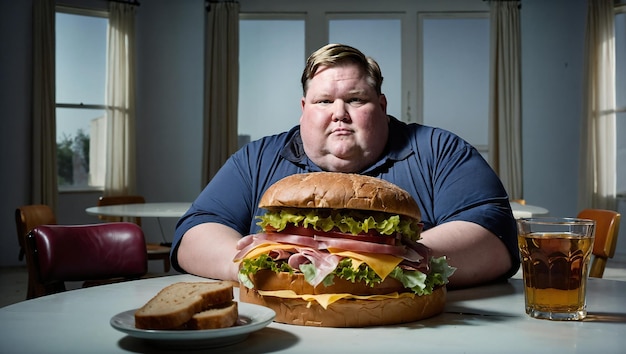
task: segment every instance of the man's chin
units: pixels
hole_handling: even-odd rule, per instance
[[[321,163],[315,163],[326,171],[332,172],[355,173],[360,171],[369,164],[366,159],[362,154],[346,153],[346,151],[334,151],[333,153],[329,153],[323,158]]]

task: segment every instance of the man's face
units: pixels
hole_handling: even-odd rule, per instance
[[[386,99],[384,95],[378,95],[372,86],[368,85],[365,74],[356,65],[348,64],[330,67],[320,67],[314,77],[310,80],[306,96],[301,99],[302,114],[300,121],[304,150],[310,159],[324,170],[340,172],[359,172],[376,161],[384,150],[388,136],[388,118],[386,114]]]

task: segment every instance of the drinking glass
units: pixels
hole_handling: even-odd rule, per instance
[[[593,246],[595,227],[595,221],[585,219],[553,217],[538,217],[518,219],[518,238],[523,274],[526,313],[535,318],[555,320],[580,320],[585,318],[587,314],[586,305],[586,287],[589,262]]]

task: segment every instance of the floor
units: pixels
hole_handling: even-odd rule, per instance
[[[26,296],[27,282],[27,271],[25,266],[23,267],[8,267],[0,268],[0,307],[2,307],[25,300]],[[613,280],[626,281],[626,259],[614,259],[609,260],[603,278]],[[164,276],[176,274],[172,272],[164,274],[154,273],[150,273],[146,276],[152,277],[157,276]],[[81,284],[70,283],[66,285],[69,289],[75,288]],[[519,272],[513,278],[521,278],[521,273]]]

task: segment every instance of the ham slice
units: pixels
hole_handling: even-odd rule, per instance
[[[398,246],[353,240],[353,239],[319,236],[315,237],[277,233],[260,233],[243,237],[237,244],[238,252],[234,259],[241,259],[252,250],[260,245],[283,244],[294,245],[293,249],[278,248],[269,252],[273,260],[287,259],[290,266],[295,269],[299,269],[299,265],[305,263],[313,263],[319,271],[315,279],[320,282],[331,272],[335,269],[341,257],[329,254],[326,249],[330,248],[341,249],[347,251],[391,255],[403,259],[402,266],[428,272],[428,262],[422,262],[430,258],[430,249],[420,243],[404,238],[402,244]]]
[[[343,257],[331,254],[310,248],[298,248],[296,253],[289,257],[288,263],[291,268],[295,269],[299,269],[300,265],[312,263],[315,267],[316,271],[315,277],[308,282],[313,286],[316,286],[320,284],[328,274],[329,274],[338,266],[339,262]]]
[[[417,251],[410,247],[405,247],[404,245],[396,246],[367,242],[358,241],[350,239],[332,238],[320,236],[316,236],[313,238],[319,242],[319,249],[337,248],[349,251],[391,255],[405,259],[411,262],[418,262],[425,258]]]

